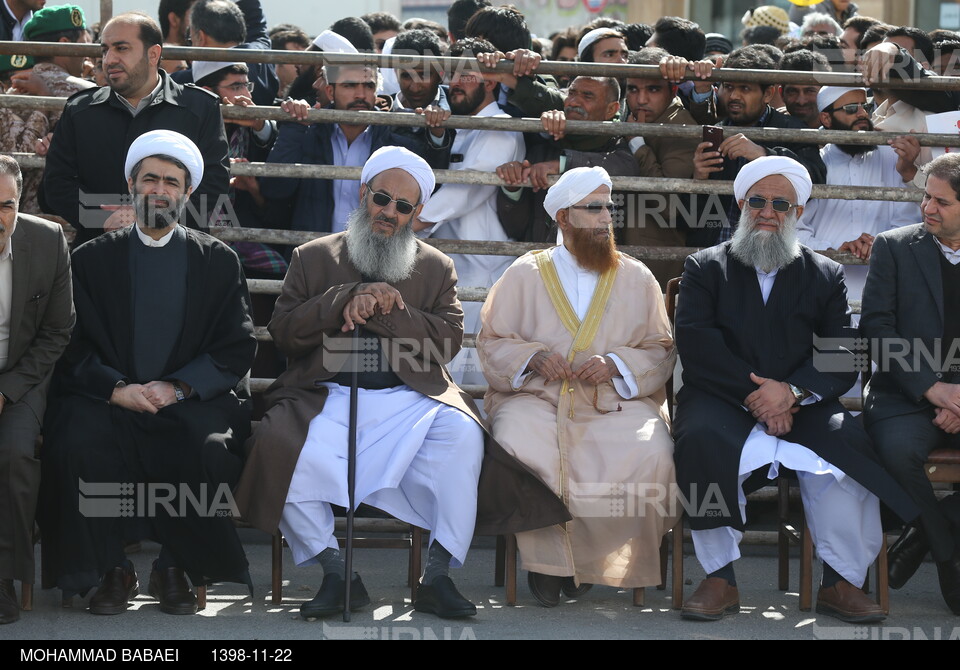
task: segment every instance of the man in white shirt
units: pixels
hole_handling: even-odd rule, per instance
[[[34,12],[43,8],[47,0],[3,0],[3,6],[0,10],[0,41],[22,41],[22,32],[25,25],[32,19]]]
[[[920,215],[917,203],[871,200],[817,199],[809,202],[798,224],[798,238],[801,243],[815,250],[834,249],[851,253],[868,261],[874,237],[881,232],[917,222]],[[916,173],[915,161],[920,148],[916,138],[906,135],[893,140],[890,145],[826,144],[819,151],[827,169],[827,184],[839,186],[909,187]],[[874,131],[874,125],[869,116],[875,105],[867,102],[866,88],[823,87],[817,97],[820,121],[825,130]],[[849,299],[860,299],[868,267],[859,264],[844,267]]]
[[[490,185],[449,183],[442,185],[425,205],[413,225],[419,236],[449,239],[504,241],[508,240],[496,210],[497,187]],[[525,149],[521,133],[489,130],[457,130],[450,152],[450,169],[495,173],[498,166],[511,161],[523,161]],[[458,70],[451,76],[448,100],[452,114],[480,117],[508,117],[494,99],[496,82],[482,74],[478,68]],[[502,256],[451,254],[461,287],[491,287],[513,260],[509,257]],[[475,358],[475,350],[462,351],[450,364],[450,370],[456,383],[483,383],[483,377]],[[451,56],[475,55],[495,51],[494,47],[486,41],[474,38],[464,38],[451,47]],[[466,333],[476,333],[479,325],[479,304],[467,302],[464,306],[464,328]]]

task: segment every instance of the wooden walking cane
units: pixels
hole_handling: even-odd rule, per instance
[[[358,422],[358,379],[359,357],[359,336],[360,328],[359,324],[354,324],[352,341],[350,403],[348,435],[348,507],[346,513],[345,574],[345,586],[343,612],[343,622],[350,622],[350,607],[352,578],[353,538],[355,499],[357,420]]]

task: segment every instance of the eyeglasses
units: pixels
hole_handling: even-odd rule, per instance
[[[775,199],[771,200],[758,196],[752,196],[746,200],[749,207],[756,210],[762,210],[769,201],[774,211],[784,213],[797,206],[784,199]]]
[[[851,115],[856,114],[859,107],[863,107],[864,111],[869,114],[873,112],[876,107],[876,104],[872,102],[866,103],[851,103],[843,105],[839,107],[829,107],[823,110],[829,112],[841,110],[847,114]]]
[[[247,82],[237,82],[228,85],[224,85],[223,87],[235,93],[239,93],[245,90],[252,93],[254,89],[255,83],[249,81]]]
[[[372,192],[371,199],[378,207],[387,207],[391,202],[395,203],[397,212],[404,215],[407,215],[413,212],[415,205],[412,204],[405,200],[392,199],[388,194],[381,192]]]
[[[808,30],[802,33],[802,37],[823,36],[836,36],[836,33],[834,31],[824,30]]]
[[[576,205],[569,207],[572,209],[584,210],[593,215],[599,215],[603,209],[611,214],[611,216],[615,215],[617,211],[617,206],[612,203],[607,203],[603,204],[599,203],[592,203],[588,205]]]

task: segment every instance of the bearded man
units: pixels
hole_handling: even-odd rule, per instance
[[[324,577],[316,597],[300,606],[301,617],[312,619],[342,612],[345,596],[344,565],[334,533],[332,505],[348,506],[347,465],[351,332],[361,328],[363,358],[357,371],[359,389],[355,499],[432,532],[427,562],[413,605],[416,610],[451,618],[476,615],[476,607],[458,592],[447,570],[463,564],[475,530],[499,533],[544,526],[568,518],[565,509],[527,472],[494,443],[485,444],[480,416],[471,398],[454,385],[444,365],[461,349],[464,314],[456,294],[457,279],[451,259],[415,238],[412,223],[432,195],[436,180],[424,159],[401,147],[383,147],[372,154],[362,169],[359,207],[350,216],[347,229],[296,248],[268,329],[279,350],[288,357],[288,368],[267,391],[268,410],[247,448],[250,454],[236,497],[245,519],[267,532],[282,531],[299,566],[320,563]],[[353,574],[349,607],[356,610],[371,602],[359,575]],[[492,512],[477,502],[481,462],[488,487],[485,498]]]
[[[829,350],[830,338],[852,337],[842,267],[797,243],[796,224],[813,186],[806,169],[792,158],[761,157],[745,165],[734,182],[734,194],[742,213],[733,240],[690,256],[685,263],[675,324],[678,350],[684,369],[674,426],[678,483],[690,518],[695,552],[708,577],[683,605],[682,617],[709,621],[740,610],[734,566],[745,521],[745,495],[780,474],[780,467],[796,472],[811,536],[824,566],[816,611],[850,622],[882,621],[885,613],[860,590],[868,567],[882,547],[879,498],[904,520],[916,516],[917,508],[878,462],[863,427],[837,400],[857,378],[852,352]]]
[[[834,249],[851,253],[868,261],[875,236],[884,231],[916,223],[921,217],[918,203],[908,202],[819,199],[810,202],[799,225],[798,234],[800,242],[816,250]],[[909,134],[890,141],[889,145],[843,144],[826,144],[819,150],[827,170],[826,184],[840,186],[863,186],[908,187],[916,175],[916,162],[921,148],[916,138]],[[820,122],[825,129],[836,130],[875,131],[870,115],[876,105],[867,101],[866,88],[821,87],[817,97]],[[850,299],[860,299],[867,272],[866,265],[848,265],[844,269]]]
[[[493,287],[481,313],[482,327],[476,344],[489,386],[484,402],[495,440],[536,474],[568,508],[574,518],[567,523],[517,534],[518,547],[533,595],[545,607],[557,606],[561,590],[568,595],[580,594],[593,582],[627,589],[660,583],[659,547],[662,535],[674,524],[675,477],[664,385],[673,373],[675,354],[670,326],[657,280],[643,264],[618,252],[613,242],[611,180],[601,167],[570,169],[547,192],[543,205],[562,233],[563,243],[546,251],[530,252],[516,261]],[[629,317],[610,308],[629,304]]]
[[[72,258],[77,325],[55,375],[45,423],[39,519],[46,549],[42,566],[44,588],[59,587],[66,595],[81,594],[98,587],[88,606],[93,614],[120,614],[139,590],[137,575],[123,553],[124,540],[153,539],[163,546],[150,577],[149,591],[167,614],[193,614],[198,604],[183,574],[196,585],[228,580],[249,584],[246,558],[231,519],[230,489],[240,476],[242,444],[250,429],[249,407],[241,399],[256,347],[245,279],[237,255],[220,241],[182,225],[186,201],[203,176],[203,155],[184,134],[158,129],[137,137],[126,156],[125,167],[137,225],[106,234],[78,247]]]

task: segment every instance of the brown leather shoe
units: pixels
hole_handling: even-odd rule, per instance
[[[8,624],[18,621],[20,617],[20,608],[17,599],[16,591],[12,579],[2,579],[0,582],[0,624]]]
[[[886,617],[881,607],[862,591],[845,580],[841,580],[831,587],[827,588],[821,587],[818,593],[816,607],[816,613],[828,615],[849,623],[873,623],[883,621]]]
[[[197,600],[188,583],[182,569],[174,567],[159,570],[155,565],[150,575],[149,590],[150,595],[159,601],[161,611],[168,614],[188,615],[197,613],[198,608]]]
[[[684,602],[681,611],[681,616],[686,619],[706,621],[720,620],[725,614],[739,612],[740,607],[738,590],[736,586],[731,586],[727,580],[719,577],[710,577],[703,580],[693,595]]]
[[[91,598],[89,605],[89,611],[94,614],[111,615],[123,613],[127,609],[129,602],[139,594],[139,584],[137,576],[132,564],[111,569],[103,578],[99,587]]]

